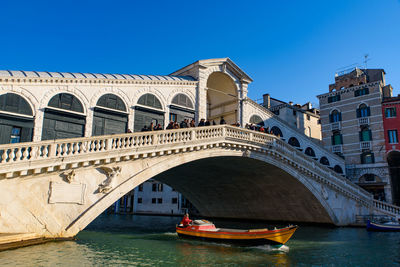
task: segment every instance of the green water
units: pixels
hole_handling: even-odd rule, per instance
[[[153,266],[400,266],[400,233],[370,233],[362,228],[336,228],[301,226],[288,243],[280,249],[264,246],[245,248],[227,245],[184,240],[178,238],[174,231],[174,227],[180,218],[172,217],[117,215],[102,215],[77,236],[77,241],[53,242],[19,249],[0,252],[0,266]],[[264,224],[231,222],[227,221],[214,221],[218,226],[244,228],[264,227]]]

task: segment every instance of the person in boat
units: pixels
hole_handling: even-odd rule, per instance
[[[192,222],[193,221],[189,219],[189,215],[190,214],[186,213],[183,218],[181,222],[180,221],[180,226],[181,224],[184,228],[185,227],[191,224]]]

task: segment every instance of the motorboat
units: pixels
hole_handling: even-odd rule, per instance
[[[368,231],[400,231],[400,224],[396,222],[392,222],[392,221],[384,223],[378,223],[368,220],[367,223],[366,227]]]
[[[298,226],[291,225],[282,228],[266,229],[268,228],[260,229],[248,229],[250,230],[235,229],[217,228],[212,222],[205,220],[194,220],[192,224],[184,226],[181,224],[176,226],[176,231],[179,237],[203,240],[214,242],[232,243],[244,246],[252,246],[268,244],[271,245],[278,245],[280,246],[286,243],[292,236],[298,227]]]

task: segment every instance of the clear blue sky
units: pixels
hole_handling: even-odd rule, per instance
[[[199,59],[229,57],[254,79],[249,88],[249,96],[254,99],[261,98],[263,93],[270,93],[274,98],[301,103],[309,101],[317,103],[316,95],[328,92],[328,84],[334,82],[334,74],[337,69],[355,63],[362,63],[364,54],[370,54],[369,68],[385,68],[387,81],[395,88],[394,94],[400,93],[400,0],[270,1],[203,0],[199,1],[83,1],[2,1],[0,41],[1,54],[0,69],[50,71],[151,74],[168,74]]]

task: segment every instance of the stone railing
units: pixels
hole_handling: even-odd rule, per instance
[[[341,164],[343,168],[345,164],[343,158],[339,157],[338,155],[334,154],[330,151],[324,147],[323,147],[321,143],[301,133],[294,127],[285,121],[268,109],[256,103],[256,102],[249,98],[245,98],[244,101],[248,102],[249,104],[258,109],[262,112],[268,115],[268,117],[272,118],[280,123],[287,128],[291,130],[295,133],[299,135],[295,137],[304,139],[316,146],[313,148],[317,148],[324,152],[331,157]]]
[[[400,216],[400,207],[384,202],[376,200],[373,201],[374,207],[374,208],[380,211],[384,211],[388,213],[393,216]]]
[[[341,130],[341,122],[334,122],[332,123],[331,124],[331,129],[332,131],[337,130]]]
[[[360,144],[360,150],[362,151],[364,149],[371,149],[371,142],[369,141],[361,141]]]
[[[361,117],[363,118],[359,118],[358,121],[358,122],[360,126],[363,125],[368,125],[369,123],[369,118],[367,117]]]
[[[154,156],[203,149],[214,145],[219,146],[236,147],[262,153],[272,153],[284,164],[288,164],[317,181],[367,206],[372,206],[372,195],[335,172],[304,154],[277,137],[273,135],[226,125],[214,126],[158,131],[101,136],[12,144],[0,145],[0,178],[9,178],[41,173],[44,168],[46,172],[60,170],[93,164],[99,164],[142,157]]]

